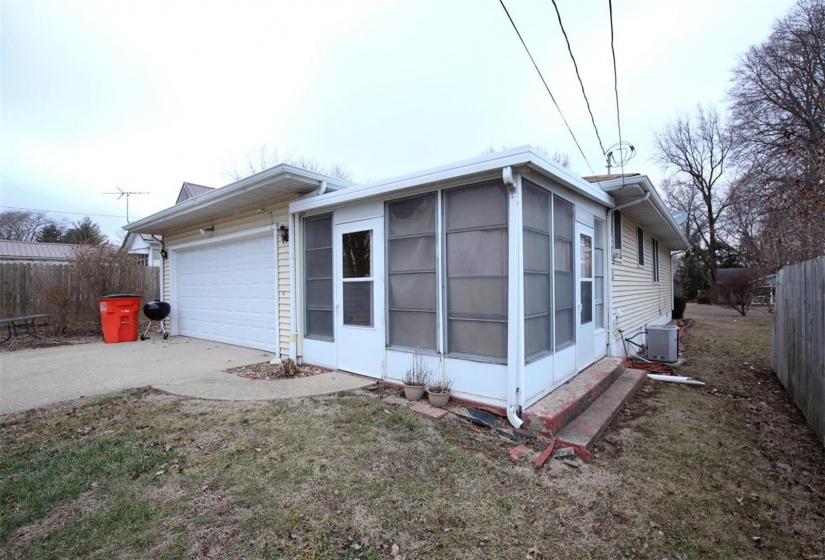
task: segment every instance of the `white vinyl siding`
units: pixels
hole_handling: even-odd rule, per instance
[[[672,300],[671,261],[668,247],[662,243],[658,243],[658,252],[660,267],[660,277],[666,279],[658,284],[652,284],[650,271],[637,266],[634,254],[623,262],[614,262],[613,277],[613,310],[610,315],[616,322],[616,328],[628,333],[643,327],[651,321],[669,313],[672,308]],[[625,247],[635,247],[637,225],[625,215],[623,219],[622,239]],[[647,243],[646,252],[646,260],[652,260],[652,245]],[[621,318],[616,315],[616,309],[621,310]],[[615,331],[617,340],[621,340],[619,332]]]

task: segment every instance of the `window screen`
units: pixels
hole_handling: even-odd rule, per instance
[[[644,241],[644,231],[640,228],[637,227],[637,248],[638,262],[638,266],[643,267],[645,266]]]
[[[622,249],[622,216],[621,212],[617,211],[613,213],[613,248],[620,250]]]
[[[305,288],[305,337],[326,340],[333,340],[333,271],[332,234],[332,215],[325,215],[304,220],[304,266]]]
[[[594,250],[593,255],[594,271],[594,303],[595,325],[596,329],[602,329],[605,327],[604,306],[604,221],[597,218],[594,223],[594,238],[593,242]]]
[[[505,186],[501,182],[453,189],[445,191],[446,281],[447,327],[448,353],[484,356],[504,360],[507,355],[508,272],[508,239],[507,230],[508,198]]]
[[[660,281],[659,274],[659,245],[657,240],[653,238],[652,242],[653,256],[653,282],[657,283]]]
[[[558,349],[575,342],[574,315],[575,286],[574,281],[574,205],[555,195],[553,199],[554,262],[555,326],[555,348]]]
[[[435,223],[436,195],[432,193],[426,195],[394,201],[387,203],[389,314],[389,345],[436,350],[437,345],[436,283],[436,246]]]
[[[544,189],[524,181],[523,199],[524,287],[525,331],[525,356],[528,360],[552,350],[551,335],[552,328],[551,313],[550,224],[550,195]]]

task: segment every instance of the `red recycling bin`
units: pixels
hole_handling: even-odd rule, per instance
[[[132,341],[136,341],[138,337],[140,297],[132,294],[114,294],[99,298],[98,300],[101,317],[101,322],[105,343],[113,343]]]

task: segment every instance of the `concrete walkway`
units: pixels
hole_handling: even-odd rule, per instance
[[[252,380],[225,373],[227,369],[271,360],[272,354],[257,350],[185,337],[174,337],[165,341],[159,338],[146,341],[113,344],[95,343],[53,347],[0,353],[0,413],[12,413],[77,398],[96,396],[131,388],[146,386],[177,395],[216,400],[268,400],[328,394],[368,387],[374,380],[336,371],[303,378],[279,380]]]

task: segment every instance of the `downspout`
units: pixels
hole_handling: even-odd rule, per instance
[[[327,183],[326,181],[322,181],[319,188],[315,193],[317,195],[323,195],[327,190]]]
[[[518,415],[521,379],[523,375],[523,347],[520,334],[523,327],[523,318],[519,324],[518,317],[523,316],[523,304],[521,296],[521,284],[524,274],[520,274],[522,254],[520,242],[521,226],[521,180],[520,176],[514,178],[512,170],[509,166],[502,169],[502,179],[511,196],[509,208],[508,231],[509,278],[508,285],[508,324],[507,379],[507,419],[515,428],[519,428],[523,425],[523,421]],[[511,319],[516,317],[515,326]]]
[[[613,302],[614,279],[613,274],[613,245],[611,245],[611,253],[607,265],[607,271],[609,280],[608,299],[608,309],[610,314],[608,322],[608,354],[610,345],[614,342],[615,322],[615,316]],[[607,226],[613,232],[613,221],[614,213],[628,207],[636,205],[648,200],[651,194],[649,190],[641,197],[627,202],[608,210],[607,217]]]
[[[295,223],[295,215],[290,212],[289,217],[289,229],[290,233],[289,240],[289,267],[290,275],[289,279],[290,293],[290,325],[289,348],[289,358],[297,362],[297,319],[298,311],[296,308],[296,278],[297,270],[296,266],[295,245],[296,234]]]

